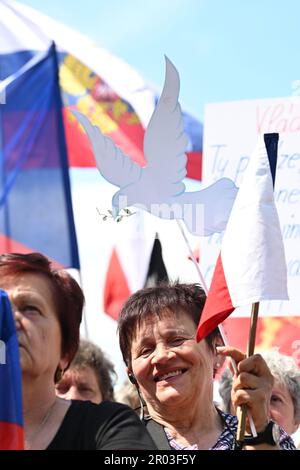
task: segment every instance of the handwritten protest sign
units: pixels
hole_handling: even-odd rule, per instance
[[[289,301],[273,301],[261,303],[260,315],[300,316],[300,97],[295,97],[288,98],[247,101],[211,104],[206,107],[205,116],[204,151],[204,164],[203,171],[204,185],[209,184],[222,177],[231,178],[239,187],[246,169],[249,162],[249,158],[257,140],[258,135],[262,133],[278,132],[280,136],[278,151],[278,161],[274,196],[278,211],[285,248],[288,274],[288,281]],[[201,269],[209,286],[218,253],[221,245],[222,234],[215,234],[202,241]],[[249,307],[236,309],[235,316],[249,315]]]

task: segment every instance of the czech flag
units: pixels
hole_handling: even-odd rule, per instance
[[[287,287],[287,271],[281,229],[273,195],[277,156],[279,134],[266,134],[260,137],[256,149],[252,155],[241,186],[239,190],[230,215],[224,235],[220,254],[218,258],[205,305],[202,313],[197,332],[197,341],[202,340],[220,323],[228,317],[233,311],[237,307],[265,300],[288,300]]]

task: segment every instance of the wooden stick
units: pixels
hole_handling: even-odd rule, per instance
[[[252,304],[250,327],[249,338],[247,352],[247,357],[253,355],[255,347],[256,330],[259,308],[259,302],[257,302]],[[239,406],[237,412],[238,422],[237,437],[237,441],[243,441],[244,439],[246,422],[247,406],[243,404],[240,408]]]
[[[252,309],[251,314],[249,339],[247,355],[248,357],[254,354],[255,344],[256,332],[257,324],[259,308],[259,302],[255,302],[257,303],[252,304]]]

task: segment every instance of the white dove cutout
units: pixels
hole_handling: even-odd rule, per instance
[[[186,175],[186,167],[187,157],[185,153],[188,141],[184,131],[181,109],[178,101],[180,81],[178,71],[166,56],[166,73],[164,87],[160,98],[151,118],[144,137],[144,154],[147,164],[143,168],[136,164],[117,147],[110,138],[103,135],[98,127],[92,125],[88,118],[76,110],[71,110],[87,133],[93,149],[97,167],[101,174],[106,180],[120,188],[114,195],[112,199],[112,210],[114,218],[123,209],[132,206],[145,210],[156,216],[166,219],[183,219],[188,229],[192,234],[200,236],[207,236],[225,229],[230,212],[238,190],[233,181],[227,178],[222,178],[203,190],[192,192],[187,192],[183,181]]]

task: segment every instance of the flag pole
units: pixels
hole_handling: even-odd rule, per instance
[[[5,189],[6,176],[5,173],[4,143],[4,138],[3,113],[1,109],[1,106],[4,106],[6,103],[6,87],[0,89],[0,164],[0,188],[2,184],[3,194],[0,194],[0,210],[3,204],[4,222],[4,239],[5,247],[3,251],[7,253],[11,251],[11,244],[9,236],[10,234],[10,223],[9,210],[7,202],[7,195]]]
[[[252,309],[251,313],[250,326],[249,340],[248,344],[247,355],[248,357],[252,355],[253,355],[255,347],[256,330],[257,326],[259,307],[259,302],[256,302],[252,304]]]
[[[274,189],[276,170],[277,158],[279,135],[278,133],[271,133],[269,134],[264,134],[264,141],[271,174],[272,178],[273,186]],[[248,339],[247,357],[253,355],[255,346],[256,330],[258,317],[259,307],[259,301],[252,304],[250,324],[249,341]],[[237,441],[241,443],[244,439],[245,434],[246,416],[247,406],[245,405],[240,406],[242,407],[238,407],[237,414],[238,418]]]
[[[255,342],[257,325],[259,309],[259,301],[252,304],[250,324],[249,338],[248,342],[247,353],[247,358],[253,355],[255,347]],[[238,407],[237,414],[238,419],[237,440],[240,442],[244,440],[245,433],[246,421],[247,405],[243,405],[240,407]]]

